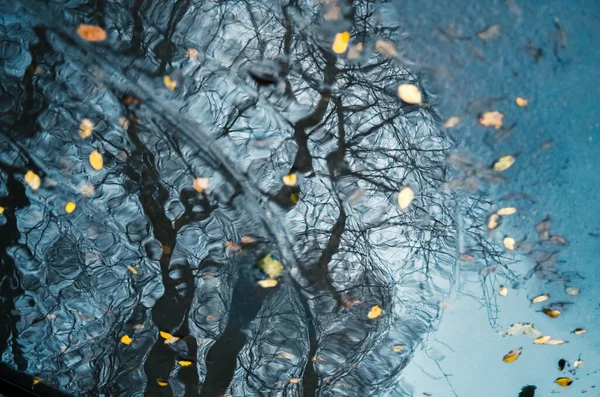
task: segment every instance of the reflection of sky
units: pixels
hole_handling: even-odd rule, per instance
[[[448,67],[450,75],[437,83],[444,119],[455,114],[464,120],[453,133],[464,150],[474,153],[486,162],[505,154],[520,153],[515,165],[505,173],[510,180],[490,192],[498,206],[505,206],[516,201],[500,201],[508,193],[527,193],[533,198],[533,202],[517,201],[521,214],[501,226],[494,238],[500,243],[504,234],[535,239],[534,224],[550,214],[553,232],[566,237],[571,244],[559,254],[558,270],[579,273],[584,279],[573,279],[572,284],[581,288],[581,296],[574,298],[566,296],[561,283],[549,285],[537,280],[530,281],[518,290],[510,290],[507,298],[498,297],[498,330],[489,326],[487,309],[465,293],[482,296],[477,275],[462,273],[461,293],[445,313],[439,329],[425,345],[431,357],[436,358],[459,396],[516,396],[524,385],[532,384],[538,387],[536,396],[547,396],[557,389],[565,396],[576,395],[595,384],[587,395],[597,395],[600,387],[600,308],[599,271],[600,239],[589,234],[600,234],[599,176],[600,164],[600,71],[597,66],[600,58],[600,9],[597,2],[575,1],[524,2],[519,0],[502,2],[486,1],[464,3],[451,9],[428,7],[433,1],[403,1],[401,18],[414,38],[410,55],[422,64],[432,61]],[[404,379],[415,387],[415,395],[427,392],[437,396],[454,395],[435,362],[421,350],[405,371]],[[506,115],[505,126],[517,123],[510,138],[495,144],[490,133],[477,126],[475,115],[464,113],[467,102],[487,97],[505,97],[494,105]],[[497,332],[516,322],[532,322],[544,334],[570,341],[563,346],[536,346],[528,336],[501,337]],[[555,320],[537,312],[543,305],[530,307],[529,298],[548,290],[556,300],[573,301],[574,305]],[[552,382],[561,375],[557,368],[558,359],[564,358],[572,363],[581,354],[584,365],[577,372],[573,385],[563,390]],[[453,44],[439,44],[430,35],[434,27],[453,22],[470,38]],[[567,47],[559,52],[562,63],[553,54],[555,16],[568,36]],[[495,23],[501,24],[501,37],[484,45],[473,34]],[[543,49],[544,54],[537,64],[522,48],[529,40]],[[503,354],[522,346],[523,354],[515,363],[502,363]],[[530,104],[526,110],[513,105],[515,96],[527,97]],[[588,329],[587,335],[576,336],[570,332],[579,326]],[[419,9],[427,22],[406,16]],[[484,60],[473,59],[474,47],[483,50]],[[552,149],[541,150],[540,143],[552,140]],[[529,269],[532,265],[520,263],[510,267]]]

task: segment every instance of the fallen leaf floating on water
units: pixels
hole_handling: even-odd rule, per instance
[[[550,236],[549,235],[549,231],[551,226],[551,222],[549,217],[547,217],[536,225],[535,229],[538,234],[540,239],[543,240],[548,240]]]
[[[450,129],[448,128],[452,128],[459,124],[461,118],[454,116],[452,117],[451,117],[444,123],[444,127]]]
[[[0,206],[0,215],[2,215],[3,214],[5,209],[3,208],[5,207]]]
[[[580,292],[580,290],[579,289],[575,287],[569,286],[570,287],[566,287],[565,292],[569,295],[574,296],[578,296]]]
[[[338,54],[342,54],[346,52],[348,45],[350,37],[350,33],[347,31],[344,32],[336,34],[332,47],[333,51]]]
[[[537,388],[536,386],[532,385],[528,385],[524,387],[523,387],[521,391],[518,396],[519,397],[535,397],[535,391]]]
[[[194,363],[191,361],[181,360],[177,362],[179,363],[178,364],[183,367],[191,366]]]
[[[288,379],[288,382],[294,384],[296,384],[300,382],[302,380],[299,378],[292,378]]]
[[[504,115],[496,110],[491,112],[485,112],[479,117],[479,121],[483,126],[490,127],[490,126],[499,129],[503,126],[503,119]]]
[[[36,385],[42,381],[42,379],[38,377],[34,377],[33,380],[33,385]]]
[[[571,378],[567,377],[560,377],[555,380],[555,383],[559,385],[560,386],[565,387],[570,386],[573,382],[573,380]]]
[[[500,35],[501,31],[501,29],[500,25],[496,24],[490,26],[483,30],[477,33],[477,35],[481,40],[485,41],[492,40],[496,38]]]
[[[144,325],[142,324],[134,324],[133,327],[133,329],[144,329]]]
[[[164,344],[171,344],[176,342],[181,338],[173,336],[169,333],[162,331],[159,332],[159,333],[161,337],[165,339]]]
[[[292,174],[285,175],[282,179],[283,183],[287,186],[295,186],[297,183],[297,175],[294,173],[290,173]]]
[[[398,204],[402,210],[406,210],[410,205],[414,199],[414,194],[413,190],[409,187],[405,187],[399,192],[397,200]]]
[[[168,386],[168,382],[164,380],[160,379],[157,379],[157,384],[162,387],[164,387]]]
[[[507,155],[509,156],[504,156],[498,159],[493,165],[494,172],[495,171],[500,172],[505,170],[509,168],[513,165],[515,161],[515,157],[511,155]]]
[[[560,236],[556,236],[552,235],[554,236],[550,236],[550,241],[557,244],[567,246],[568,244],[567,240],[564,237]]]
[[[103,160],[102,156],[98,151],[94,150],[90,155],[89,157],[89,161],[92,167],[96,170],[101,170],[103,166]]]
[[[269,279],[265,280],[259,280],[257,284],[263,288],[270,288],[274,287],[278,285],[278,281],[274,279]]]
[[[350,60],[354,59],[358,59],[363,48],[363,44],[361,43],[357,43],[357,44],[351,47],[347,54],[347,58]]]
[[[525,99],[521,97],[517,97],[516,100],[516,104],[520,107],[524,107],[528,106],[528,100]]]
[[[39,176],[32,171],[27,171],[27,172],[24,176],[25,182],[29,185],[31,189],[36,190],[40,187],[41,183],[41,180]]]
[[[86,197],[93,197],[95,194],[95,189],[93,185],[88,183],[85,183],[80,186],[79,190],[82,195]]]
[[[562,359],[561,358],[558,362],[558,369],[559,371],[563,371],[567,363],[566,360]]]
[[[86,118],[85,118],[81,120],[79,127],[79,134],[82,139],[84,139],[88,137],[92,134],[94,126],[93,122],[90,120]]]
[[[368,318],[370,319],[374,319],[379,317],[382,313],[382,309],[377,305],[373,305],[375,306],[372,306],[368,314]]]
[[[504,216],[508,216],[516,213],[517,212],[517,208],[513,207],[506,207],[499,209],[497,212],[498,215]]]
[[[534,340],[534,344],[546,344],[550,339],[551,341],[551,336],[542,336]]]
[[[522,353],[522,349],[520,348],[518,349],[516,349],[512,350],[503,357],[503,361],[507,363],[511,363],[517,360],[521,354]]]
[[[65,209],[66,213],[72,213],[76,208],[76,204],[72,202],[67,202],[65,206]]]
[[[283,267],[282,263],[272,258],[270,254],[260,260],[258,264],[259,268],[272,279],[275,279],[283,274]]]
[[[508,288],[504,286],[501,286],[499,289],[499,294],[504,297],[506,297],[508,294]]]
[[[169,76],[167,75],[166,74],[163,78],[164,85],[171,91],[174,91],[177,86],[177,81]]]
[[[406,349],[405,346],[401,345],[394,345],[392,348],[393,352],[399,353],[400,352],[404,351]]]
[[[514,238],[509,237],[505,237],[503,242],[505,247],[509,250],[512,251],[514,250],[516,242],[514,239]]]
[[[398,86],[398,95],[402,101],[411,104],[420,104],[422,100],[422,95],[420,90],[415,85],[411,84],[402,84]]]
[[[569,342],[567,342],[561,339],[551,339],[547,341],[543,344],[552,345],[561,345]]]
[[[506,336],[512,336],[522,334],[537,337],[541,336],[541,332],[533,327],[533,324],[527,323],[515,323],[510,326],[506,331],[500,333],[501,335]]]
[[[487,223],[488,229],[492,230],[496,228],[499,224],[500,220],[500,216],[498,214],[494,213],[488,218],[488,225]]]
[[[98,42],[106,40],[107,36],[105,31],[101,27],[93,25],[84,24],[80,24],[77,30],[77,34],[83,39],[90,42]]]
[[[136,273],[137,275],[137,270],[132,266],[131,265],[127,265],[127,268],[131,273],[135,275]]]
[[[560,311],[556,309],[545,308],[541,310],[543,313],[552,318],[557,318],[561,313]]]
[[[578,328],[573,331],[573,333],[576,335],[582,335],[587,333],[587,330],[586,330],[582,328]]]
[[[127,335],[123,335],[121,339],[121,342],[126,345],[129,345],[132,341],[132,339]]]
[[[256,239],[250,236],[241,236],[239,241],[245,244],[252,244],[256,243]]]
[[[200,177],[195,179],[193,184],[194,188],[197,192],[204,192],[207,188],[208,190],[209,182],[209,178],[202,178]]]
[[[378,51],[384,55],[390,57],[395,57],[398,55],[393,43],[383,40],[377,40],[375,46],[377,50]]]
[[[549,299],[550,295],[548,294],[544,294],[537,296],[532,299],[531,298],[531,303],[538,303],[543,302]]]
[[[295,358],[296,357],[292,354],[288,352],[282,352],[276,355],[277,358],[286,359],[290,360]]]
[[[582,365],[582,361],[583,360],[579,359],[577,360],[573,363],[573,367],[578,368]]]

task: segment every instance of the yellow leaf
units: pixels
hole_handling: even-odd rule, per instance
[[[499,289],[499,294],[504,297],[506,297],[508,294],[508,288],[504,286],[501,286]]]
[[[299,378],[292,378],[288,379],[288,382],[294,384],[296,384],[300,382],[302,380]]]
[[[551,338],[551,336],[542,336],[534,340],[534,344],[546,344]]]
[[[517,360],[521,354],[522,353],[522,349],[515,349],[506,354],[503,358],[503,361],[507,363],[511,363]]]
[[[377,305],[373,305],[368,314],[368,318],[370,319],[374,319],[379,317],[382,313],[382,309]]]
[[[29,185],[31,189],[36,190],[41,186],[41,180],[39,176],[32,171],[27,171],[27,172],[24,177],[25,181]]]
[[[383,40],[377,40],[375,46],[377,50],[378,51],[382,54],[389,57],[395,57],[398,55],[393,43]]]
[[[503,119],[504,115],[496,110],[491,112],[485,112],[479,117],[479,121],[482,125],[487,127],[492,126],[497,129],[501,128],[503,124]]]
[[[297,183],[297,176],[295,173],[291,173],[291,174],[286,175],[282,178],[284,185],[289,186],[295,186]]]
[[[178,362],[179,365],[184,367],[191,366],[193,363],[194,362],[183,360],[179,361]]]
[[[578,328],[573,331],[573,333],[576,335],[582,335],[587,333],[587,330],[580,328]]]
[[[532,299],[531,302],[532,303],[538,303],[543,302],[549,299],[550,295],[548,294],[544,294],[537,296]]]
[[[168,386],[168,382],[162,379],[157,379],[157,384],[162,387],[164,387]]]
[[[336,34],[332,47],[332,49],[335,53],[339,54],[343,54],[346,50],[347,49],[350,37],[350,33],[347,31],[344,32]]]
[[[353,46],[348,50],[347,57],[350,60],[354,59],[358,59],[363,48],[363,44],[361,43],[357,43],[357,44]]]
[[[545,308],[541,310],[543,313],[552,318],[556,318],[562,313],[558,310],[554,309]]]
[[[36,385],[42,381],[42,379],[38,377],[34,377],[33,380],[33,385]]]
[[[101,27],[93,25],[80,24],[77,30],[77,34],[83,39],[90,42],[95,42],[104,41],[107,36],[105,31]]]
[[[299,193],[295,192],[290,195],[290,200],[293,204],[297,204],[299,200]]]
[[[497,214],[495,213],[491,215],[490,216],[488,220],[488,228],[491,230],[495,229],[499,224],[500,218],[501,217]]]
[[[195,179],[193,185],[195,190],[199,192],[203,192],[204,191],[208,188],[209,184],[209,178],[206,178],[200,177]]]
[[[167,340],[173,338],[173,337],[174,336],[169,333],[163,331],[159,331],[160,336],[165,339]]]
[[[406,349],[405,346],[401,345],[394,345],[392,348],[393,352],[399,353],[400,352],[404,351]]]
[[[452,117],[451,117],[444,123],[444,127],[447,128],[452,128],[459,124],[461,118],[454,116]]]
[[[409,186],[405,187],[399,192],[397,200],[398,204],[402,210],[406,210],[410,205],[414,199],[414,193],[413,191]]]
[[[517,97],[516,100],[516,104],[520,107],[526,107],[528,104],[528,100],[525,99],[521,97]]]
[[[93,122],[90,120],[86,118],[85,118],[81,120],[79,127],[79,134],[82,139],[84,139],[88,137],[92,134],[94,126]]]
[[[504,207],[506,208],[502,208],[497,211],[497,214],[502,216],[506,216],[514,214],[517,212],[517,208],[511,207]]]
[[[3,214],[5,209],[3,208],[5,207],[0,206],[0,215]]]
[[[277,358],[286,359],[290,360],[295,358],[296,357],[292,354],[287,352],[282,352],[276,355]]]
[[[167,345],[172,344],[176,342],[181,338],[173,336],[172,337],[165,339],[164,344]]]
[[[127,268],[131,273],[135,275],[136,273],[137,275],[137,270],[132,266],[131,265],[127,265]]]
[[[76,208],[76,204],[72,202],[67,202],[66,206],[65,204],[65,209],[66,213],[72,213]]]
[[[174,91],[177,86],[177,81],[171,78],[170,76],[166,75],[165,77],[164,75],[163,81],[165,85],[170,91]]]
[[[257,284],[263,288],[271,288],[277,286],[278,284],[277,280],[273,279],[268,279],[264,280],[259,280]]]
[[[283,265],[278,261],[272,258],[270,254],[260,260],[258,264],[259,268],[272,279],[275,279],[283,274]]]
[[[122,336],[121,341],[123,343],[127,345],[129,345],[132,341],[132,340],[129,336],[125,334],[125,335]]]
[[[560,377],[555,380],[555,383],[559,385],[559,386],[566,387],[572,384],[573,382],[574,381],[570,378],[566,377]]]
[[[94,150],[90,155],[89,157],[89,161],[91,165],[95,170],[99,170],[102,169],[103,165],[103,160],[102,156],[98,151]]]
[[[569,286],[571,287],[567,287],[565,290],[568,295],[575,296],[579,295],[580,291],[578,288]]]
[[[398,95],[400,99],[407,103],[412,104],[420,104],[422,100],[422,96],[421,92],[415,85],[411,84],[402,84],[398,86]]]
[[[505,237],[503,243],[504,241],[504,245],[508,250],[513,251],[516,243],[514,239],[510,237]]]
[[[494,163],[493,167],[494,171],[499,171],[497,172],[503,171],[507,169],[513,165],[515,161],[515,157],[511,155],[507,155],[509,156],[504,156],[500,158]]]

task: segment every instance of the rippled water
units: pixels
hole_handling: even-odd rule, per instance
[[[466,374],[441,386],[427,368],[414,372],[425,351],[443,374],[444,353],[430,353],[447,333],[464,335],[450,345],[462,345],[477,333],[490,335],[501,353],[491,352],[481,360],[517,370],[532,349],[514,363],[503,363],[501,356],[531,340],[498,336],[504,310],[529,312],[513,322],[538,322],[527,298],[550,289],[553,300],[568,286],[587,279],[584,271],[566,270],[561,263],[581,237],[580,229],[566,236],[572,246],[563,247],[554,223],[546,236],[534,227],[559,206],[537,207],[547,187],[528,188],[529,184],[556,180],[548,144],[536,152],[526,147],[555,136],[518,134],[517,111],[533,129],[544,86],[531,70],[516,70],[485,58],[485,51],[508,51],[510,26],[518,32],[535,9],[508,2],[445,14],[425,2],[323,2],[285,1],[277,4],[259,1],[21,1],[0,3],[1,112],[0,199],[1,308],[0,343],[3,377],[44,395],[51,387],[74,395],[236,395],[403,396],[434,392],[438,395],[479,395],[486,380],[471,381]],[[539,62],[550,77],[578,62],[561,34],[562,24],[540,18],[549,34],[543,55]],[[472,296],[486,319],[466,333],[460,300]],[[504,154],[516,155],[515,169],[529,160],[532,175],[495,171],[489,164]],[[268,254],[284,265],[274,288],[260,286],[270,276],[258,266]],[[424,104],[410,104],[398,99],[397,86],[405,82],[418,85]],[[476,121],[483,111],[501,110],[506,117],[502,129],[484,128]],[[82,23],[102,27],[108,37],[100,42],[82,41],[76,30]],[[509,205],[518,208],[518,216],[503,217],[499,228],[488,229],[489,214]],[[351,31],[349,50],[340,56],[332,51],[334,36],[341,31]],[[501,75],[485,77],[485,68],[510,69],[515,81],[497,91]],[[507,392],[513,395],[539,378],[499,373],[516,379]],[[408,210],[398,208],[398,192],[408,185],[416,195]],[[499,286],[511,286],[508,300],[521,290],[524,296],[503,310]],[[493,34],[481,20],[488,13],[504,24],[498,38]],[[578,379],[593,379],[597,363],[567,375]],[[461,347],[462,357],[475,363],[479,346]],[[517,255],[502,246],[505,234],[516,237]],[[590,325],[588,348],[599,347],[597,333]],[[90,137],[80,137],[84,118],[94,126]],[[519,94],[532,101],[525,110],[513,104]],[[596,225],[591,237],[588,253],[598,252]],[[519,72],[540,87],[518,86]],[[95,150],[103,157],[102,168],[88,161]],[[461,117],[454,129],[443,126],[449,116]],[[548,393],[559,371],[548,376]],[[41,177],[36,189],[28,171]],[[596,38],[598,19],[589,19]],[[580,168],[599,164],[590,157]],[[453,381],[475,388],[464,392]],[[519,50],[524,59],[536,52]],[[555,141],[555,152],[568,145]],[[471,76],[482,76],[471,88]],[[29,374],[22,380],[13,370]],[[557,251],[558,261],[546,260]]]

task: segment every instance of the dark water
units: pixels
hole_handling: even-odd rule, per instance
[[[485,1],[446,9],[427,1],[388,2],[220,1],[24,1],[0,2],[1,121],[0,150],[0,350],[5,367],[31,375],[20,380],[12,373],[2,376],[43,395],[46,385],[73,395],[232,396],[275,395],[338,396],[479,395],[492,385],[499,395],[518,395],[523,385],[537,385],[538,394],[595,392],[600,366],[597,318],[600,298],[597,286],[598,222],[598,75],[599,3],[558,1],[522,4],[517,1]],[[529,336],[500,336],[498,332],[517,322],[528,322],[568,344],[536,347]],[[274,288],[260,286],[269,276],[259,262],[269,254],[284,265]],[[419,86],[423,104],[410,104],[398,99],[397,86],[405,82]],[[101,27],[108,37],[100,42],[82,41],[76,30],[81,23]],[[477,119],[488,110],[504,114],[502,128],[484,128]],[[519,210],[489,231],[488,216],[504,206]],[[336,34],[351,31],[349,49],[341,56],[331,49]],[[407,210],[398,208],[398,192],[409,185],[416,197]],[[517,158],[510,170],[494,171],[490,165],[506,154]],[[561,301],[561,316],[552,320],[538,310]],[[523,345],[521,358],[511,364],[501,361],[504,354]],[[552,299],[533,307],[528,300],[548,291]],[[547,235],[534,228],[549,215],[552,223]],[[507,235],[516,238],[517,250],[509,252],[502,243]],[[88,159],[95,150],[102,156],[103,166],[94,168]],[[552,382],[561,375],[575,380],[565,389]],[[91,136],[80,137],[84,118],[90,121]],[[566,373],[555,368],[560,357],[570,361]],[[442,126],[451,115],[461,119],[452,129]],[[581,295],[565,295],[566,286],[578,286]],[[568,333],[579,326],[589,332],[580,337]],[[528,99],[526,108],[515,105],[516,96]],[[283,183],[285,175],[295,175],[297,183]],[[580,352],[585,366],[573,367]],[[499,296],[501,286],[508,286],[508,297]],[[203,187],[194,189],[194,179],[202,178]]]

